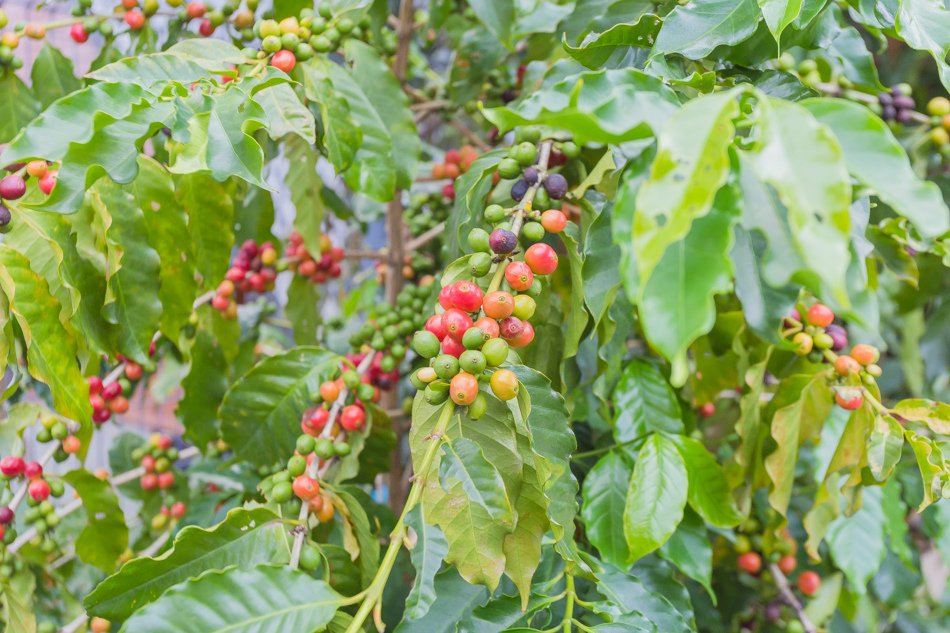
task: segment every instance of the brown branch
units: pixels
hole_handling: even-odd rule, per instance
[[[411,251],[416,250],[443,233],[446,227],[446,223],[444,221],[439,223],[423,233],[409,241],[406,246],[406,250]]]
[[[469,141],[483,151],[488,151],[492,149],[492,146],[487,143],[474,132],[462,124],[459,120],[454,119],[449,122],[453,127]]]
[[[795,595],[790,586],[786,577],[776,563],[770,563],[769,568],[781,596],[794,610],[806,633],[817,633],[817,629],[806,613],[802,604]]]

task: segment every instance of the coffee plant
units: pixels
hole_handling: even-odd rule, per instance
[[[921,632],[950,630],[950,404],[950,7],[942,0],[178,0],[62,0],[71,13],[15,25],[0,9],[0,375],[0,616],[6,633],[352,633],[374,631],[449,633]],[[134,422],[136,400],[176,394],[181,437],[110,430]],[[92,66],[76,71],[76,49],[88,51]]]

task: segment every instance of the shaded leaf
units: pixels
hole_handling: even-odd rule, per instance
[[[636,560],[653,551],[665,543],[673,533],[682,518],[687,499],[687,475],[686,466],[675,444],[660,433],[654,433],[644,444],[638,454],[628,492],[623,519],[624,531],[630,551],[630,560]]]
[[[119,500],[108,481],[99,478],[86,470],[78,469],[66,474],[63,478],[78,494],[86,514],[86,521],[82,530],[75,542],[76,552],[80,560],[107,572],[113,572],[119,558],[126,550],[129,542],[129,532]]]

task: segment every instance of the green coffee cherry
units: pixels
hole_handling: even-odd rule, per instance
[[[498,173],[503,179],[510,180],[518,177],[521,172],[521,165],[517,159],[513,158],[505,158],[500,161],[498,167]],[[532,156],[532,162],[533,160],[533,154]]]
[[[438,377],[447,381],[459,373],[459,363],[458,359],[451,355],[447,354],[442,354],[436,357],[432,365]]]
[[[424,330],[415,333],[412,338],[411,347],[417,354],[423,358],[428,359],[436,357],[440,353],[441,345],[436,335],[429,331]]]
[[[537,242],[544,238],[545,231],[542,225],[538,222],[527,222],[522,226],[521,236],[526,240],[532,242]]]
[[[490,252],[489,237],[489,233],[481,228],[473,228],[469,233],[467,239],[469,245],[474,251],[487,253]]]
[[[460,355],[459,364],[462,370],[467,372],[476,376],[486,369],[487,363],[485,355],[481,351],[473,350],[467,350]]]
[[[335,454],[340,457],[344,457],[350,454],[351,450],[351,445],[346,442],[339,442],[333,445]]]
[[[290,500],[293,494],[292,485],[288,482],[277,482],[274,486],[271,492],[271,499],[277,503],[284,503]]]
[[[524,166],[532,165],[535,161],[537,153],[537,150],[534,144],[530,142],[522,142],[514,150],[513,157],[517,162]]]
[[[314,571],[320,566],[321,560],[321,556],[317,548],[307,543],[301,550],[299,564],[301,568],[307,571]]]
[[[304,473],[307,467],[307,463],[305,458],[299,455],[295,455],[289,459],[287,463],[287,470],[292,477],[298,476]]]
[[[314,452],[318,458],[325,460],[333,457],[336,452],[332,441],[327,438],[321,438],[315,442]]]
[[[478,252],[473,254],[469,260],[470,273],[476,278],[484,277],[490,270],[492,262],[492,258],[491,255],[485,252]]]
[[[481,348],[490,337],[485,331],[478,327],[471,327],[463,334],[462,343],[465,348],[469,350],[476,350]]]
[[[493,338],[485,343],[481,350],[486,360],[487,366],[495,367],[504,363],[508,356],[509,346],[507,342],[500,338]]]
[[[296,450],[302,455],[308,455],[314,451],[315,440],[311,435],[303,434],[297,438],[296,445]]]
[[[477,420],[487,411],[488,401],[484,394],[480,392],[468,409],[468,416],[473,420]]]
[[[486,222],[493,224],[500,222],[506,217],[506,211],[501,205],[495,204],[490,204],[485,210],[483,215]]]

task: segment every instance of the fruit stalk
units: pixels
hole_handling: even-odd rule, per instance
[[[806,633],[817,633],[817,629],[805,611],[803,606],[789,586],[787,578],[776,563],[770,563],[769,568],[781,596],[794,610]]]
[[[362,630],[363,624],[381,598],[399,552],[404,543],[407,532],[405,521],[406,516],[420,501],[426,482],[426,478],[455,408],[454,403],[450,400],[444,404],[439,418],[429,438],[430,443],[425,452],[398,521],[390,535],[390,542],[372,582],[362,594],[363,599],[359,609],[347,629],[345,633],[357,633]]]
[[[301,509],[298,515],[298,521],[299,525],[295,528],[290,560],[289,564],[292,570],[298,568],[301,554],[305,538],[308,531],[307,524],[309,513],[309,504],[301,499]],[[339,413],[345,403],[349,390],[344,387],[331,407],[327,421],[320,434],[320,438],[327,438],[331,433]],[[307,473],[311,478],[319,479],[334,461],[329,459],[322,469],[318,468],[319,459],[314,458],[307,468]],[[365,356],[356,369],[361,376],[370,368],[377,352],[370,352]]]

